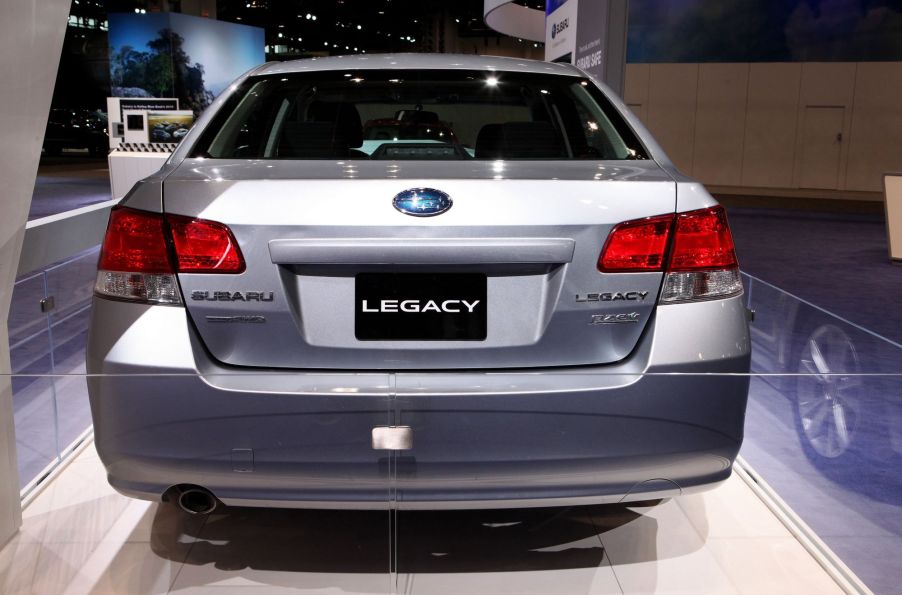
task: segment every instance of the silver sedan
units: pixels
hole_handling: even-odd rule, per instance
[[[570,65],[476,56],[410,55],[327,58],[264,65],[241,77],[204,113],[160,172],[138,183],[112,213],[99,264],[88,352],[89,385],[98,450],[116,490],[140,498],[179,497],[188,510],[207,513],[217,503],[274,506],[375,508],[384,506],[389,485],[399,505],[409,508],[511,507],[641,500],[696,491],[726,480],[742,440],[750,354],[748,326],[738,265],[725,212],[699,184],[679,173],[634,115],[610,91]]]

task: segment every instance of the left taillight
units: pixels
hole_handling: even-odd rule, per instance
[[[176,261],[177,272],[197,273],[238,274],[245,270],[244,260],[233,234],[227,226],[218,222],[176,215],[166,215],[166,219],[173,243]]]
[[[112,210],[101,251],[95,288],[95,294],[116,299],[156,304],[180,305],[182,301],[176,278],[177,272],[206,273],[239,273],[244,271],[244,262],[230,229],[220,223],[180,216],[147,212],[118,206]]]
[[[97,295],[116,299],[156,304],[178,305],[182,302],[170,256],[163,215],[121,207],[112,210],[101,250],[95,289]]]

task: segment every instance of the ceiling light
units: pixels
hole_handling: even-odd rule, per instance
[[[487,85],[491,86],[495,86],[498,84],[498,80],[495,76],[490,76],[485,81]]]

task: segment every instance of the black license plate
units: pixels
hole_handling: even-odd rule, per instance
[[[360,273],[355,276],[355,335],[358,340],[396,340],[481,341],[486,339],[487,329],[486,278],[485,274],[461,273]]]

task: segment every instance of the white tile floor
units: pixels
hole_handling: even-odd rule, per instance
[[[399,513],[397,584],[389,576],[388,512],[341,512],[239,509],[201,519],[187,517],[172,506],[130,500],[115,493],[106,483],[102,467],[91,444],[25,510],[22,532],[0,551],[0,594],[159,593],[390,593],[394,589],[405,594],[534,593],[840,593],[835,583],[737,476],[712,492],[640,507],[606,506],[545,510],[422,513]]]

